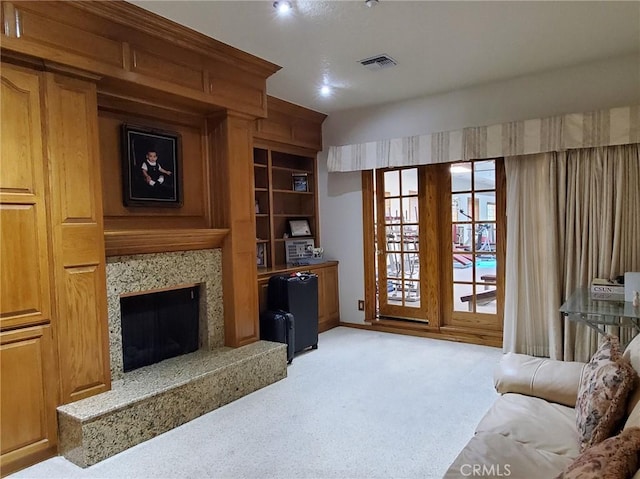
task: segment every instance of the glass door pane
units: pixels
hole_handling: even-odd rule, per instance
[[[376,185],[377,208],[384,204],[384,211],[377,214],[377,264],[379,311],[381,316],[417,319],[424,320],[424,315],[421,311],[423,304],[421,296],[419,214],[420,209],[419,200],[418,168],[384,170],[378,173]]]
[[[486,161],[454,163],[451,167],[451,187],[452,219],[451,224],[452,238],[451,261],[453,285],[453,311],[457,312],[497,314],[497,285],[496,222],[496,201],[495,160]]]

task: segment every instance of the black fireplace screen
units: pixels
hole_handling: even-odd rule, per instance
[[[198,347],[199,303],[199,286],[180,289],[125,297],[120,298],[122,324],[123,370],[126,372],[173,357],[195,351]]]

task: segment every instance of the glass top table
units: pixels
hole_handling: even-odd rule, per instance
[[[640,332],[640,308],[634,308],[631,302],[592,299],[589,288],[581,288],[576,290],[560,308],[560,312],[569,319],[583,322],[590,327],[603,334],[607,334],[603,326],[617,326],[634,328],[636,333]]]

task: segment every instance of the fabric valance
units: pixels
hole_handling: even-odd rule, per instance
[[[333,172],[355,171],[391,167],[406,166],[523,155],[580,148],[640,143],[640,104],[585,113],[576,113],[537,119],[510,122],[488,126],[474,127],[457,130],[349,145],[328,147],[328,171]]]

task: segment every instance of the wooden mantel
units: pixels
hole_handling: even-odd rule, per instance
[[[230,230],[226,229],[158,229],[154,230],[139,230],[105,231],[104,235],[105,241],[105,252],[107,257],[114,256],[180,251],[217,248],[221,248],[224,240]]]

